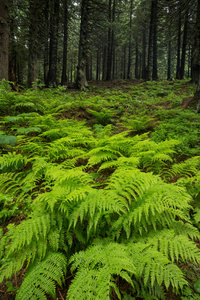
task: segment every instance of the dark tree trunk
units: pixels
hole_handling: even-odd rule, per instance
[[[171,37],[169,37],[168,46],[168,61],[167,76],[167,80],[170,80],[171,78]]]
[[[154,13],[154,0],[152,0],[151,3],[151,15],[150,20],[149,37],[148,54],[147,72],[147,80],[153,81],[152,80],[153,64],[153,29],[154,19],[153,21]]]
[[[28,77],[27,84],[29,88],[32,87],[32,82],[36,82],[38,74],[38,65],[37,67],[38,61],[38,48],[39,38],[38,33],[39,19],[38,12],[40,5],[39,0],[29,0],[30,5],[29,9],[30,15],[29,37],[29,52],[28,71]]]
[[[181,19],[181,9],[179,12],[178,28],[178,36],[177,51],[177,60],[176,75],[176,79],[180,79],[180,58],[181,42],[181,22],[182,24]]]
[[[8,0],[1,0],[0,3],[0,82],[3,78],[4,79],[8,80],[9,58],[9,21],[8,4]]]
[[[96,80],[97,82],[100,78],[99,79],[100,65],[100,52],[99,54],[100,51],[98,47],[97,51],[96,60]]]
[[[199,114],[200,110],[200,0],[198,0],[197,13],[195,28],[195,37],[193,49],[192,60],[192,73],[193,77],[192,78],[194,83],[197,83],[197,89],[195,95],[195,97],[197,101],[197,111]]]
[[[143,31],[142,46],[142,79],[146,80],[147,75],[146,62],[146,43],[147,45],[146,36],[146,30],[144,27]]]
[[[44,25],[45,29],[44,52],[44,82],[47,87],[48,84],[48,76],[49,58],[49,44],[48,40],[49,36],[49,0],[46,0],[45,2],[44,17],[45,23]]]
[[[200,0],[198,0],[197,13],[195,28],[194,43],[192,51],[192,81],[197,84],[199,85],[199,91],[200,89]]]
[[[102,79],[103,81],[106,80],[106,74],[107,60],[107,51],[106,46],[103,46],[103,50],[102,55],[103,55],[102,60]]]
[[[152,78],[153,80],[157,80],[158,79],[157,66],[157,35],[158,17],[158,0],[154,0],[153,15],[153,69]]]
[[[168,14],[168,18],[167,20],[169,25],[168,38],[168,55],[167,72],[167,80],[170,80],[171,78],[171,64],[172,48],[171,31],[171,24],[172,26],[171,19],[171,7],[170,3],[168,7],[169,11]]]
[[[136,36],[136,52],[135,67],[135,78],[138,79],[139,79],[139,58],[138,43],[138,39]]]
[[[53,85],[51,86],[56,87],[57,85],[57,77],[56,79],[57,73],[57,58],[58,38],[58,34],[59,14],[59,0],[52,0],[51,12],[50,19],[50,40],[49,59],[49,66],[48,81],[48,85]]]
[[[67,80],[67,54],[68,32],[68,0],[64,0],[64,29],[63,46],[63,61],[62,72],[61,85],[66,84]]]
[[[15,34],[15,29],[14,31],[15,23],[15,18],[10,16],[9,25],[10,23],[10,36],[9,53],[9,75],[8,80],[12,82],[13,82],[12,87],[13,89],[17,89],[17,80],[16,71],[17,67],[16,56],[16,51]],[[11,8],[12,6],[13,8],[13,0],[12,1],[10,0],[9,4]]]
[[[108,40],[107,57],[107,67],[106,80],[111,80],[112,61],[112,30],[111,28],[112,24],[112,0],[109,0],[108,11],[108,20],[109,24],[108,31]]]
[[[131,55],[132,39],[132,20],[133,4],[133,0],[130,0],[130,10],[129,25],[129,41],[128,56],[128,64],[127,75],[127,79],[130,79],[131,65]],[[136,48],[137,50],[137,45]]]
[[[183,36],[182,51],[181,63],[180,72],[180,79],[183,79],[184,78],[185,64],[186,53],[187,39],[188,23],[188,15],[189,11],[187,10],[186,10],[184,26]]]
[[[83,90],[88,87],[87,79],[86,74],[87,54],[88,50],[88,12],[89,14],[88,6],[89,0],[82,0],[81,11],[81,21],[80,32],[79,49],[79,53],[77,70],[76,87],[77,88],[81,90]]]
[[[123,51],[124,49],[123,53],[124,51],[123,56],[123,79],[126,79],[126,46],[125,44]]]

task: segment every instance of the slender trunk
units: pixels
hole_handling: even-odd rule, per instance
[[[186,53],[187,39],[188,23],[188,15],[189,11],[187,10],[186,10],[184,26],[183,36],[182,51],[181,63],[180,72],[180,79],[183,79],[184,78],[185,64]]]
[[[179,13],[178,28],[178,36],[177,51],[177,60],[176,75],[176,79],[180,79],[180,58],[181,42],[181,22],[182,24],[181,19],[181,9]]]
[[[88,6],[89,0],[82,0],[81,11],[81,21],[80,32],[79,49],[79,53],[77,70],[76,87],[77,88],[81,90],[85,90],[88,86],[86,74],[86,70],[88,46],[88,15],[89,11],[88,10]]]
[[[195,34],[195,38],[193,47],[192,64],[192,72],[193,78],[192,76],[193,82],[197,83],[197,89],[195,95],[195,97],[197,101],[197,112],[200,113],[200,0],[198,0],[197,13],[195,28],[196,28]]]
[[[138,39],[136,36],[136,51],[135,66],[135,78],[138,79],[139,79],[139,68],[138,70],[139,66],[139,58],[138,43]]]
[[[64,0],[64,29],[63,46],[63,59],[62,74],[61,83],[62,85],[66,84],[67,80],[67,54],[68,32],[68,0]]]
[[[123,79],[126,79],[126,44],[124,47],[123,63]]]
[[[51,86],[56,87],[57,83],[57,58],[58,38],[58,34],[59,14],[59,0],[52,0],[52,7],[50,23],[50,44],[49,63],[48,83],[48,85],[53,85]]]
[[[10,42],[9,49],[10,47],[9,56],[9,75],[8,80],[12,82],[13,82],[12,87],[13,89],[17,89],[17,82],[16,71],[17,67],[16,62],[16,51],[15,34],[14,28],[15,26],[15,19],[14,17],[10,17],[9,23],[10,25]],[[9,5],[13,6],[13,1],[10,1]]]
[[[97,54],[96,59],[97,57],[96,66],[96,81],[100,80],[99,79],[99,69],[100,63],[99,59],[100,61],[99,49],[98,47],[97,52]]]
[[[0,3],[0,82],[3,78],[4,79],[8,80],[9,58],[9,23],[8,4],[8,0],[1,0]]]
[[[112,0],[109,0],[108,11],[108,20],[109,24],[108,31],[108,40],[107,57],[107,69],[106,80],[111,80],[112,61],[112,45],[111,47],[112,43],[111,39],[112,33],[111,27],[112,25]]]
[[[146,30],[144,27],[143,31],[142,48],[142,79],[146,80],[147,75],[146,72],[147,74],[146,65],[146,43],[147,45],[146,40]]]
[[[127,75],[127,79],[130,79],[131,63],[131,55],[132,39],[132,20],[133,4],[133,0],[130,0],[130,10],[129,25],[129,40],[128,55],[128,64]],[[137,46],[136,47],[137,49]]]
[[[49,0],[47,0],[45,4],[44,16],[45,22],[44,27],[45,25],[45,30],[44,53],[44,82],[47,87],[48,83],[48,76],[49,58],[49,44],[48,40],[49,36]]]
[[[102,55],[103,55],[102,60],[102,79],[103,81],[106,80],[106,74],[107,60],[107,51],[106,46],[103,46],[103,50]]]
[[[38,32],[38,27],[39,23],[38,18],[38,10],[40,6],[39,1],[40,0],[30,0],[30,17],[29,36],[29,52],[28,71],[28,78],[27,83],[29,88],[32,87],[32,83],[37,81],[36,80],[38,75],[38,65],[37,67],[38,59]]]
[[[158,0],[154,0],[153,18],[153,69],[152,78],[153,80],[157,80],[158,79],[157,66],[157,34],[158,18],[157,13],[158,15]]]
[[[169,16],[168,20],[169,24],[168,39],[168,57],[167,72],[167,80],[170,80],[171,78],[171,57],[172,47],[171,32],[171,8],[170,4],[168,8],[169,10]]]
[[[153,64],[153,21],[154,13],[153,15],[154,7],[154,0],[152,0],[151,3],[151,15],[150,20],[149,37],[148,54],[147,72],[147,80],[153,81],[152,80]]]

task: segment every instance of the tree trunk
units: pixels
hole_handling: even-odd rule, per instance
[[[77,88],[81,90],[85,90],[88,86],[86,75],[86,69],[88,46],[88,6],[89,0],[82,0],[81,11],[81,21],[80,32],[79,49],[79,53],[77,70],[76,87]]]
[[[59,9],[60,1],[58,0],[52,0],[51,7],[50,12],[51,10],[50,19],[50,35],[49,64],[48,83],[48,85],[52,85],[54,87],[58,86],[57,85],[57,58],[58,38],[58,34],[59,14]]]
[[[176,75],[176,79],[180,79],[180,58],[181,42],[181,9],[179,12],[178,28],[178,36],[177,51],[177,60]]]
[[[108,20],[109,24],[108,31],[108,40],[107,57],[107,67],[106,80],[111,80],[112,61],[112,28],[111,30],[112,22],[112,0],[109,0],[108,11]]]
[[[138,79],[139,79],[139,58],[138,43],[138,39],[136,36],[136,51],[135,66],[135,78]]]
[[[146,80],[147,78],[146,62],[146,43],[147,45],[146,38],[146,30],[144,27],[143,31],[142,46],[142,79]]]
[[[198,0],[197,13],[195,28],[196,29],[195,33],[195,37],[193,49],[192,60],[192,73],[193,77],[192,78],[194,83],[197,83],[197,89],[194,96],[197,101],[197,112],[200,113],[200,0]]]
[[[153,17],[153,69],[152,78],[153,80],[157,80],[158,79],[157,66],[157,36],[158,18],[158,0],[154,0]]]
[[[180,72],[180,79],[183,79],[184,78],[185,66],[186,50],[187,43],[187,39],[188,23],[188,15],[189,11],[187,10],[186,10],[184,26],[183,36],[182,51],[181,63]]]
[[[151,3],[151,15],[150,20],[149,37],[148,54],[147,73],[147,80],[152,81],[153,64],[153,22],[154,12],[153,14],[154,8],[154,0],[152,0]]]
[[[132,39],[132,20],[133,4],[133,0],[130,0],[130,10],[129,25],[129,41],[128,56],[128,64],[127,75],[127,79],[130,79],[131,63],[131,55]],[[137,50],[137,45],[136,48]]]
[[[63,46],[63,61],[62,72],[61,85],[66,84],[67,80],[67,52],[68,28],[68,0],[64,0],[64,29]]]
[[[30,17],[29,36],[29,51],[28,70],[28,77],[27,84],[29,88],[31,88],[34,81],[35,82],[36,82],[38,75],[38,65],[37,67],[38,61],[38,28],[39,24],[38,17],[38,10],[40,6],[39,0],[31,0],[29,1],[30,5],[29,9]]]
[[[3,78],[4,79],[8,80],[9,58],[9,26],[8,21],[9,23],[8,4],[8,0],[1,0],[0,3],[0,82]]]
[[[168,14],[168,18],[167,20],[169,25],[168,38],[168,56],[167,73],[167,80],[170,80],[171,78],[171,64],[172,48],[171,31],[171,24],[172,26],[171,17],[171,6],[169,3],[168,10],[169,10]]]
[[[44,25],[45,29],[44,46],[44,67],[43,65],[44,71],[44,82],[47,87],[48,83],[48,76],[49,58],[49,41],[48,43],[49,35],[49,0],[47,0],[45,4],[44,15],[45,24]]]

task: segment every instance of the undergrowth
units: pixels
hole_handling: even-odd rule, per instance
[[[56,286],[68,287],[66,299],[165,299],[169,289],[184,299],[185,293],[193,293],[181,266],[180,261],[187,265],[192,262],[198,266],[200,262],[199,250],[196,244],[200,237],[200,209],[199,202],[200,194],[199,117],[192,109],[184,110],[170,106],[167,110],[161,109],[161,98],[166,104],[172,96],[181,97],[180,88],[187,82],[170,85],[166,82],[146,83],[130,87],[126,92],[118,89],[104,91],[94,86],[90,92],[70,92],[61,90],[26,91],[21,94],[11,92],[7,83],[2,81],[0,104],[1,113],[0,152],[0,209],[1,228],[0,259],[0,281],[9,282],[13,275],[18,276],[22,270],[25,275],[21,285],[13,288],[17,300],[46,299],[49,295],[56,300]],[[158,106],[152,108],[152,99]],[[189,85],[188,96],[192,89]]]

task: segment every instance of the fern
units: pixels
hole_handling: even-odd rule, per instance
[[[64,279],[64,275],[66,272],[66,267],[67,263],[66,258],[63,254],[59,253],[49,253],[47,257],[46,257],[44,261],[40,262],[35,266],[29,270],[19,290],[17,291],[16,300],[41,299],[47,299],[46,294],[50,294],[54,298],[56,297],[55,288],[55,281],[61,286]]]
[[[1,158],[0,156],[0,170],[3,172],[11,172],[22,169],[24,166],[28,161],[27,159],[20,154],[17,154],[14,152],[2,156]]]
[[[100,243],[87,249],[86,251],[77,253],[70,259],[70,263],[72,263],[72,267],[71,270],[73,271],[78,267],[78,271],[70,287],[68,292],[67,299],[110,299],[110,295],[113,288],[116,293],[121,300],[120,294],[114,279],[114,275],[117,275],[124,279],[130,284],[132,285],[132,281],[130,275],[134,274],[136,271],[134,264],[127,252],[125,247],[122,245],[111,243],[105,245]]]

